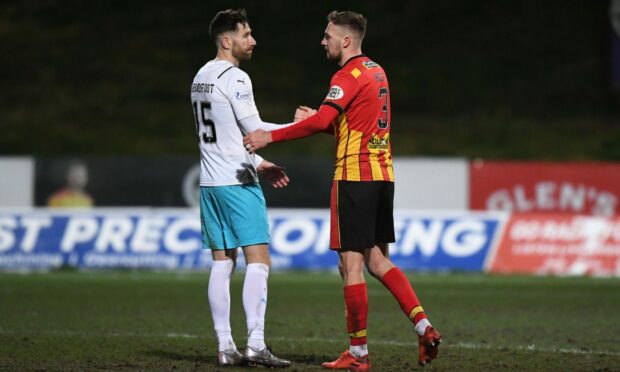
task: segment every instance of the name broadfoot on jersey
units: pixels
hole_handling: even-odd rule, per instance
[[[194,83],[191,88],[191,92],[194,93],[213,93],[213,89],[215,85],[216,84],[206,83]]]
[[[242,119],[258,114],[253,96],[252,81],[246,73],[228,61],[220,60],[212,60],[203,66],[198,72],[193,81],[191,88],[191,98],[195,117],[196,129],[201,155],[201,169],[200,186],[217,186],[241,184],[258,182],[256,168],[262,159],[258,156],[248,153],[243,146],[243,131],[239,123]]]

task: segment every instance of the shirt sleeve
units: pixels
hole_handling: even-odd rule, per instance
[[[288,126],[293,125],[293,123],[287,124],[281,124],[283,125],[278,124],[263,122],[257,113],[256,114],[239,120],[239,123],[244,133],[250,133],[256,130],[261,129],[267,131],[272,131],[283,128]]]
[[[301,121],[281,129],[276,130],[271,132],[272,140],[273,142],[277,142],[301,138],[309,136],[319,132],[333,133],[333,130],[330,131],[333,121],[338,117],[339,111],[334,107],[327,105],[322,105],[315,114]]]
[[[238,121],[247,117],[254,115],[258,115],[258,111],[254,100],[252,83],[250,77],[243,71],[236,68],[230,74],[228,78],[226,93],[228,99],[234,112],[235,116]]]
[[[351,101],[355,98],[359,91],[359,85],[357,80],[350,72],[340,71],[334,75],[331,81],[329,91],[323,102],[324,105],[332,106],[341,113],[345,111]]]
[[[255,168],[257,169],[262,161],[265,159],[261,157],[261,156],[256,153],[255,152],[251,158]]]

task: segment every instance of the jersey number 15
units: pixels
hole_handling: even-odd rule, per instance
[[[211,103],[206,101],[199,102],[193,102],[193,106],[195,122],[196,132],[199,142],[210,143],[216,143],[216,135],[215,124],[209,117],[209,112],[211,108]]]

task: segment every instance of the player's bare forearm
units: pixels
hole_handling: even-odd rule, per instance
[[[243,139],[243,143],[247,150],[252,153],[260,149],[265,148],[268,144],[272,142],[271,132],[265,131],[260,129],[246,135]]]

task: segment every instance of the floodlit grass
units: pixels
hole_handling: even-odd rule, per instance
[[[0,370],[219,370],[216,361],[216,344],[206,297],[208,273],[96,272],[56,272],[40,274],[0,274]],[[450,274],[446,275],[411,274],[410,278],[434,324],[445,337],[438,359],[425,370],[529,370],[615,370],[620,364],[620,279],[529,277]],[[266,334],[275,354],[293,360],[291,371],[320,371],[320,363],[338,356],[347,346],[340,278],[332,273],[294,273],[271,274]],[[369,284],[369,345],[374,371],[396,371],[417,369],[416,338],[410,325],[387,290],[373,279]],[[233,280],[233,333],[239,348],[245,344],[245,322],[241,300],[242,273],[236,273]],[[228,372],[248,368],[226,368]]]

